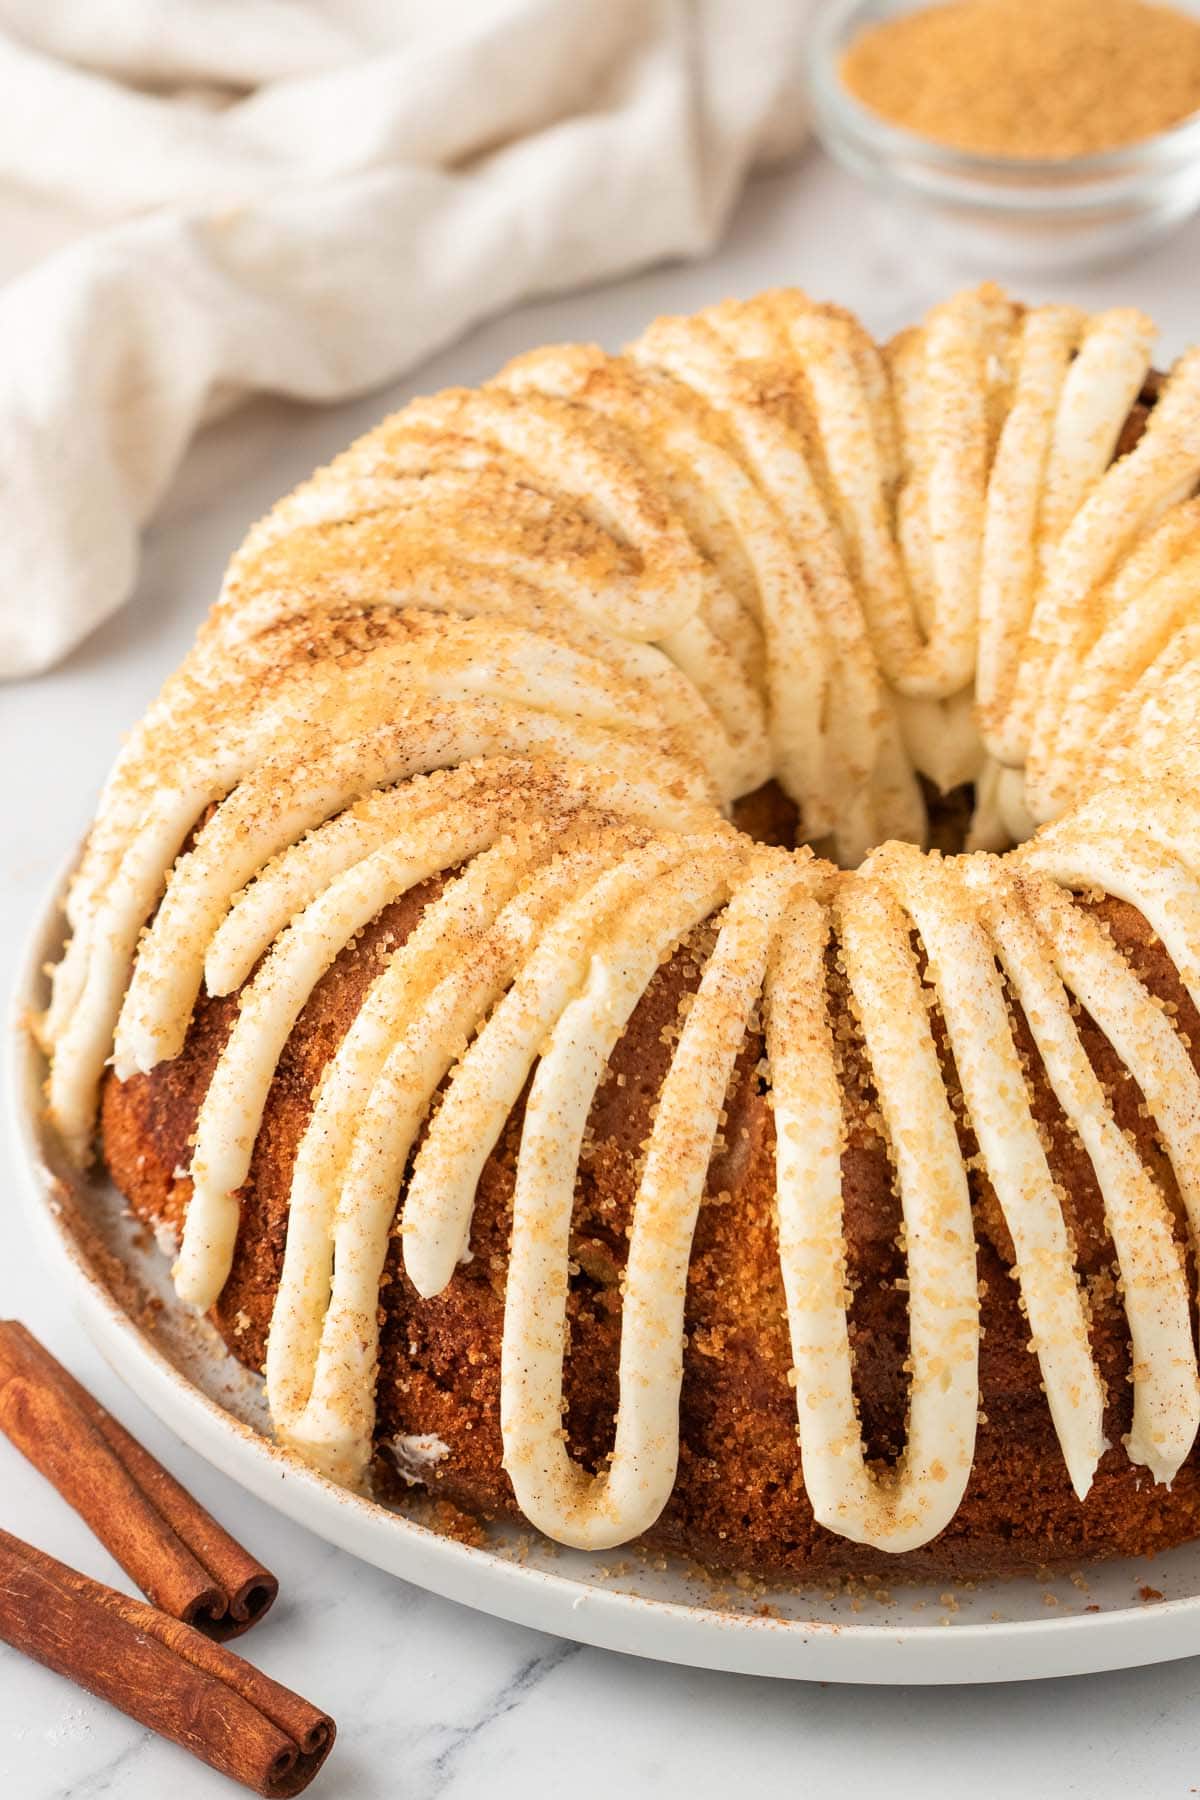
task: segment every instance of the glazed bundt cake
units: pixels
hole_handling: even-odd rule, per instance
[[[1200,1534],[1195,1288],[1200,1176],[1200,352],[1154,375],[1152,323],[1137,311],[1019,306],[989,285],[955,297],[881,349],[849,314],[787,290],[656,323],[620,356],[576,344],[524,355],[483,388],[414,401],[302,487],[250,533],[195,648],[119,757],[67,898],[68,939],[42,1025],[52,1123],[81,1162],[95,1144],[136,1212],[177,1238],[175,1288],[265,1380],[278,1439],[343,1484],[403,1475],[475,1518],[520,1516],[558,1541],[597,1550],[645,1537],[719,1567],[800,1576],[873,1567],[982,1573],[1164,1547]]]

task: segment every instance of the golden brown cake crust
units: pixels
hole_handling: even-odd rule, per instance
[[[987,1178],[972,1167],[982,1297],[981,1422],[971,1482],[954,1522],[926,1549],[897,1558],[854,1546],[814,1524],[801,1476],[774,1216],[774,1130],[758,1076],[761,1040],[744,1044],[700,1218],[691,1268],[679,1471],[673,1498],[650,1539],[714,1567],[801,1577],[856,1570],[972,1576],[1165,1548],[1200,1532],[1200,1474],[1194,1454],[1168,1490],[1129,1465],[1119,1441],[1129,1422],[1129,1349],[1114,1264],[1092,1166],[1065,1126],[1019,1016],[1018,1035],[1089,1291],[1093,1349],[1107,1385],[1106,1435],[1111,1443],[1085,1504],[1072,1493],[1043,1394],[1012,1270],[1012,1250]],[[481,1180],[468,1262],[437,1299],[421,1300],[403,1275],[396,1238],[382,1291],[378,1440],[431,1433],[450,1449],[430,1471],[435,1491],[481,1516],[519,1516],[500,1461],[499,1348],[519,1108]],[[619,1278],[640,1153],[684,995],[696,985],[700,963],[686,945],[655,980],[624,1034],[592,1112],[574,1225],[567,1425],[572,1451],[594,1465],[610,1445],[620,1321]],[[300,1018],[276,1076],[245,1195],[236,1257],[214,1318],[231,1351],[251,1368],[260,1367],[283,1250],[290,1168],[317,1081],[387,950],[410,930],[432,885],[388,908],[333,965]],[[886,1151],[871,1125],[872,1097],[850,1018],[843,1014],[844,1074],[852,1129],[843,1163],[857,1389],[868,1450],[885,1456],[902,1445],[907,1327],[898,1213]],[[141,1217],[180,1222],[189,1184],[171,1173],[187,1161],[187,1138],[237,1001],[202,999],[183,1055],[146,1076],[105,1084],[102,1148],[115,1180]],[[1200,1066],[1200,1022],[1166,955],[1133,908],[1108,898],[1094,908],[1149,988],[1171,1004]],[[1153,1155],[1139,1094],[1103,1036],[1084,1019],[1085,1045],[1126,1129]],[[946,1075],[967,1157],[974,1151],[949,1058]],[[768,796],[755,800],[754,824],[766,832],[781,808]]]

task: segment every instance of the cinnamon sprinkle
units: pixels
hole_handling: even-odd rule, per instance
[[[1007,157],[1061,159],[1110,150],[1151,137],[1200,110],[1200,21],[1176,8],[1133,0],[949,0],[865,29],[851,44],[841,63],[841,79],[852,95],[890,123],[960,151]]]

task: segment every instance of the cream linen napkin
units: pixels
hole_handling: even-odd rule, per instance
[[[748,169],[798,143],[803,129],[800,76],[806,0],[275,0],[0,0],[0,394],[0,676],[44,669],[123,603],[136,577],[139,529],[156,507],[197,427],[255,389],[328,402],[388,381],[480,318],[522,298],[601,279],[666,256],[697,254],[713,244]]]

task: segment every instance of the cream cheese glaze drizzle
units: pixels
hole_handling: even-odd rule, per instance
[[[1093,1168],[1119,1267],[1135,1370],[1128,1458],[1169,1482],[1200,1427],[1200,1391],[1185,1259],[1162,1180],[1122,1130],[1077,1028],[1082,1007],[1136,1082],[1193,1236],[1200,1243],[1200,1079],[1184,1036],[1076,894],[1109,894],[1138,908],[1200,1006],[1200,500],[1200,352],[1175,365],[1133,450],[1113,458],[1150,366],[1154,329],[1140,312],[1017,307],[991,285],[953,298],[883,349],[847,314],[787,290],[656,323],[621,355],[568,345],[523,356],[486,387],[415,402],[318,474],[250,533],[197,645],[118,760],[66,902],[69,937],[43,1021],[51,1117],[80,1160],[88,1158],[105,1062],[123,1079],[180,1054],[200,990],[239,998],[198,1114],[175,1283],[183,1301],[210,1307],[228,1278],[255,1144],[282,1048],[319,980],[385,905],[428,884],[418,923],[387,955],[320,1083],[297,1155],[265,1373],[278,1436],[339,1481],[361,1482],[373,1456],[379,1284],[394,1230],[418,1295],[442,1293],[469,1249],[478,1178],[526,1084],[500,1356],[504,1464],[523,1514],[563,1543],[609,1548],[652,1527],[676,1480],[688,1259],[735,1059],[761,1019],[775,1128],[778,1234],[805,1489],[819,1523],[895,1554],[923,1546],[952,1520],[970,1479],[979,1406],[979,1302],[972,1195],[944,1059],[1013,1246],[1024,1311],[1067,1473],[1082,1499],[1107,1446],[1084,1292],[1013,1025],[1023,1017],[1058,1107]],[[614,1451],[599,1474],[571,1460],[564,1438],[563,1358],[572,1209],[588,1114],[611,1052],[661,964],[706,921],[713,942],[660,1091],[638,1185],[623,1284]],[[839,966],[874,1088],[904,1224],[911,1343],[906,1447],[893,1467],[873,1467],[863,1451],[850,1346],[842,1177],[847,1128],[827,978]],[[772,776],[796,802],[806,843],[792,852],[757,847],[722,815]],[[922,781],[976,787],[966,854],[925,853]]]

